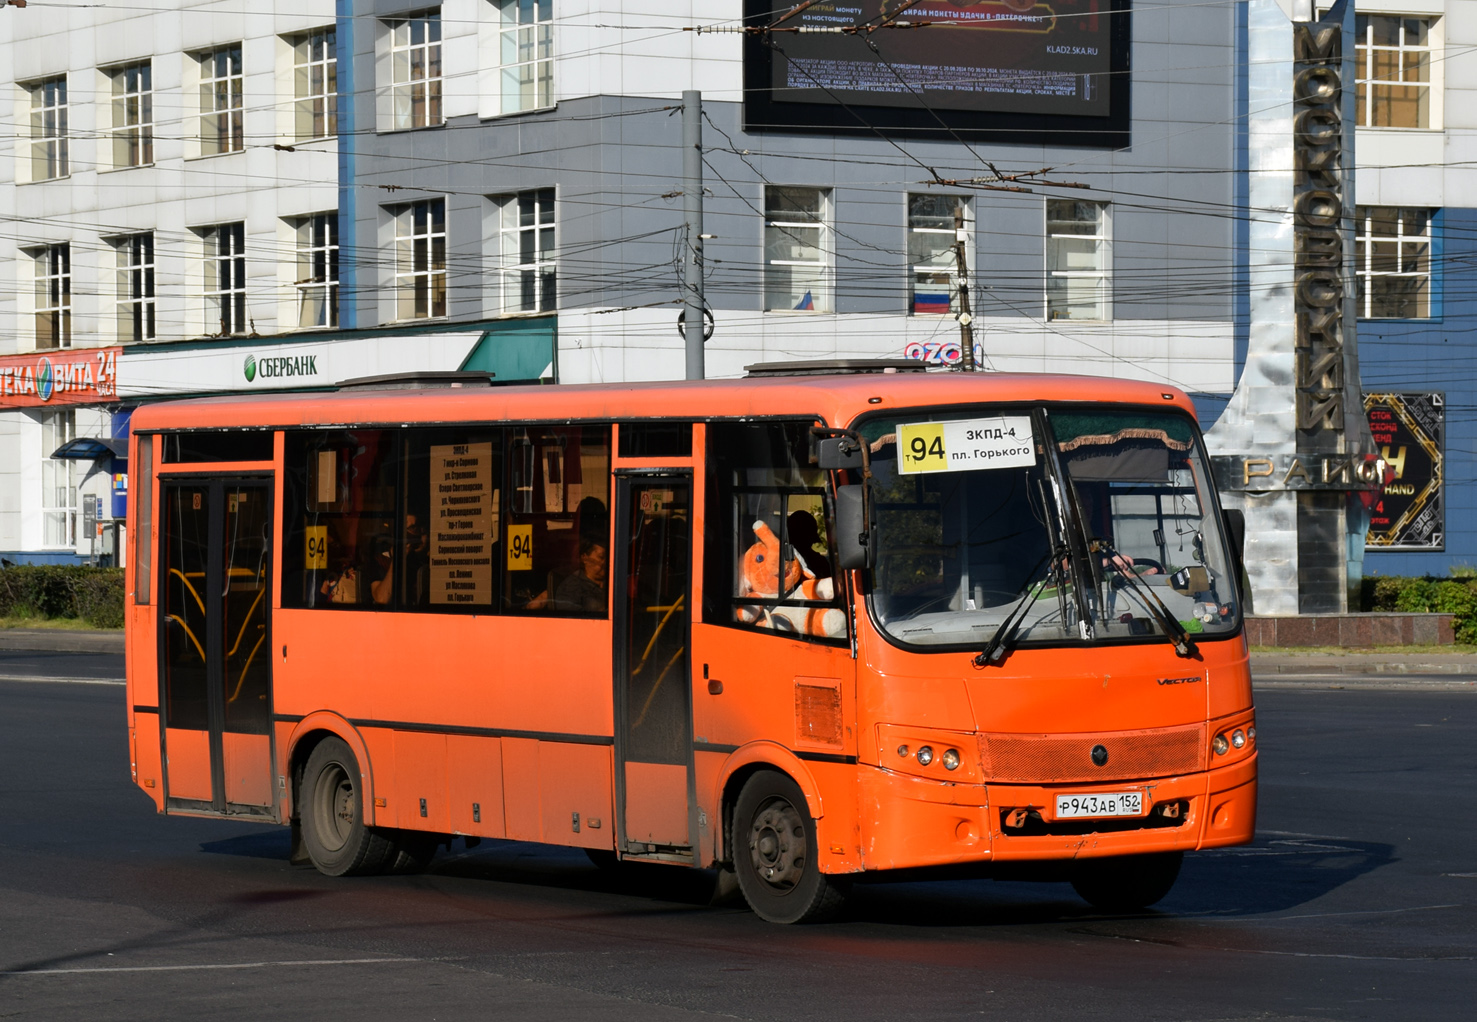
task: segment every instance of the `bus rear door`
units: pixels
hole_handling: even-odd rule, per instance
[[[161,479],[161,527],[159,644],[160,702],[164,731],[166,810],[266,817],[274,816],[271,737],[271,562],[273,516],[272,489],[269,480],[196,476]]]
[[[618,474],[613,568],[616,786],[619,847],[623,854],[691,861],[696,811],[690,682],[690,618],[692,547],[692,477],[687,471]]]

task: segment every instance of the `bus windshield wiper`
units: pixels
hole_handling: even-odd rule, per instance
[[[1110,563],[1118,567],[1122,584],[1136,595],[1140,603],[1157,622],[1173,643],[1177,656],[1190,657],[1197,653],[1196,644],[1187,631],[1153,590],[1142,582],[1132,567],[1132,560],[1125,557],[1104,540],[1094,538],[1091,543],[1094,553],[1106,555]]]
[[[1030,606],[1057,573],[1053,567],[1034,584],[1027,591],[1012,608],[983,649],[973,660],[975,666],[982,667],[1000,663],[1010,649],[1010,645],[1024,620]],[[1065,554],[1065,547],[1059,547],[1046,556],[1058,563]],[[1031,574],[1040,569],[1043,562],[1039,562]]]

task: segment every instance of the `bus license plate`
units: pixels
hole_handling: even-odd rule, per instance
[[[1109,793],[1057,795],[1056,818],[1132,817],[1142,815],[1142,792],[1109,792]]]

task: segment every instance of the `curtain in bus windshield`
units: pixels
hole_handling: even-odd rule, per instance
[[[712,495],[709,514],[724,524],[709,549],[704,616],[707,621],[820,640],[838,640],[846,638],[846,619],[833,558],[828,522],[825,472],[809,465],[810,422],[792,423],[716,423],[709,426]]]
[[[1218,519],[1213,487],[1195,442],[1194,425],[1183,415],[1142,411],[1051,413],[1050,420],[1087,536],[1097,550],[1089,566],[1094,571],[1095,602],[1100,605],[1098,632],[1105,636],[1157,634],[1150,604],[1159,601],[1190,633],[1227,633],[1235,630],[1239,617],[1235,584]]]
[[[1062,640],[1077,635],[1077,614],[1071,576],[1050,555],[1058,543],[1059,522],[1044,458],[1039,457],[1027,410],[971,414],[955,412],[864,423],[863,432],[870,442],[879,547],[873,585],[873,609],[883,629],[900,642],[917,645],[957,645],[981,649],[1016,606],[1027,600],[1017,640]],[[1011,450],[1024,451],[960,471],[946,457],[930,463],[930,449],[944,450],[945,436],[972,429],[1014,428],[1021,437]],[[899,431],[924,457],[899,463]]]

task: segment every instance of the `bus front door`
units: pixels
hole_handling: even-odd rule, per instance
[[[625,855],[691,860],[696,810],[689,661],[692,542],[691,531],[692,481],[688,473],[618,475],[613,566],[616,788],[619,847]]]
[[[273,511],[270,485],[263,481],[195,477],[161,482],[160,631],[159,637],[160,701],[164,730],[166,808],[188,812],[271,817],[274,811],[271,738],[270,573]]]

